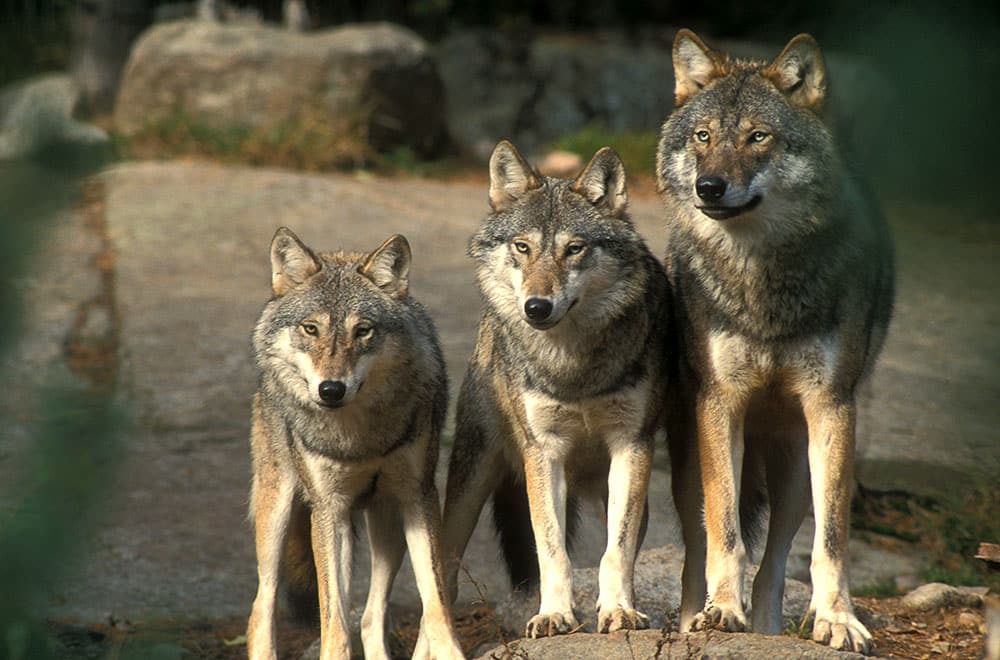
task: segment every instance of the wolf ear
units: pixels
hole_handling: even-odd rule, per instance
[[[826,94],[827,86],[825,63],[818,44],[813,37],[807,34],[800,34],[792,39],[777,58],[764,71],[765,77],[772,81],[779,90],[786,95],[792,105],[802,107],[819,113],[822,109]]]
[[[582,195],[591,203],[605,210],[613,217],[621,217],[627,206],[626,172],[623,164],[617,153],[611,147],[604,147],[597,151],[589,163],[571,185],[572,190]]]
[[[712,80],[722,74],[720,56],[712,51],[699,37],[689,30],[681,29],[676,34],[673,45],[673,61],[675,80],[675,107],[680,106]]]
[[[411,261],[411,252],[409,244],[406,238],[398,233],[389,238],[366,258],[365,262],[358,268],[359,272],[370,280],[394,299],[400,300],[406,297],[408,292],[408,277]]]
[[[275,296],[281,296],[303,283],[322,268],[322,263],[312,251],[287,227],[280,227],[273,237],[270,249],[270,256],[272,268],[272,288]]]
[[[491,207],[497,212],[505,209],[526,192],[539,187],[542,184],[532,169],[509,141],[503,140],[496,145],[491,156],[489,165],[490,177],[490,185],[489,194]]]

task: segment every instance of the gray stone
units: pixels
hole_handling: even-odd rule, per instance
[[[614,130],[655,129],[663,121],[673,102],[672,66],[669,47],[649,40],[634,41],[621,34],[583,35],[527,35],[488,30],[458,30],[437,44],[436,54],[448,94],[448,123],[455,139],[475,154],[481,142],[495,143],[500,137],[514,140],[519,147],[531,151],[564,134],[594,121]]]
[[[109,142],[108,134],[96,127],[73,119],[73,111],[80,97],[80,91],[71,76],[63,74],[49,74],[19,83],[0,91],[0,160],[29,157],[53,146],[69,144],[83,146],[102,147]]]
[[[649,616],[651,628],[661,628],[666,625],[676,625],[676,615],[680,605],[680,577],[683,564],[683,546],[667,545],[640,552],[635,568],[635,601],[637,609]],[[596,632],[596,605],[598,594],[598,568],[578,568],[573,571],[573,593],[577,617],[586,632]],[[509,595],[496,606],[496,613],[504,629],[519,635],[530,617],[538,612],[539,597],[537,592],[527,595],[521,591]],[[801,619],[808,607],[810,592],[809,587],[798,580],[787,579],[783,607],[784,617],[791,619]],[[745,577],[747,594],[752,585],[752,578],[756,571],[754,566]]]
[[[963,590],[959,588],[941,583],[930,583],[921,586],[908,593],[901,599],[900,604],[903,609],[914,612],[934,610],[940,608],[969,607],[978,607],[982,605],[983,601],[982,595],[972,591]]]
[[[479,660],[527,658],[534,660],[598,659],[605,660],[633,660],[640,658],[686,659],[691,658],[726,659],[763,658],[767,657],[809,660],[861,660],[866,657],[859,654],[837,651],[809,641],[788,636],[766,636],[750,633],[731,634],[714,631],[686,634],[668,633],[658,630],[645,630],[610,634],[580,633],[536,640],[520,639],[495,648],[478,656]]]
[[[115,126],[127,136],[157,123],[184,117],[187,121],[215,129],[288,127],[297,122],[330,122],[330,130],[342,130],[349,137],[383,150],[407,146],[424,157],[439,154],[447,142],[443,88],[434,63],[423,40],[410,30],[387,23],[345,26],[306,34],[260,25],[184,20],[154,26],[142,35],[129,57],[115,109]]]

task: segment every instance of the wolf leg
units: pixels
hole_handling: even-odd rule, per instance
[[[562,460],[554,458],[536,446],[530,444],[524,452],[526,482],[533,530],[538,551],[541,599],[539,613],[527,622],[525,636],[533,638],[568,633],[579,625],[573,612],[571,567],[565,543],[567,484]]]
[[[850,500],[853,472],[856,411],[853,401],[844,401],[826,393],[803,397],[803,407],[809,430],[808,455],[812,488],[814,513],[816,521],[811,566],[813,592],[809,611],[815,613],[813,640],[838,649],[866,653],[871,652],[872,636],[855,615],[849,592],[846,564]]]
[[[406,548],[402,519],[393,504],[378,497],[365,512],[366,524],[371,554],[371,578],[367,601],[361,623],[361,634],[366,660],[389,659],[386,633],[386,612],[388,599],[394,579],[400,567]]]
[[[445,659],[464,658],[453,629],[450,605],[446,594],[440,546],[440,532],[441,526],[437,491],[430,476],[418,496],[408,501],[400,501],[402,507],[406,541],[422,605],[422,614],[419,637],[413,657],[419,660],[432,657]]]
[[[314,503],[312,514],[312,541],[317,570],[320,604],[320,625],[321,643],[320,660],[331,660],[350,657],[350,640],[347,616],[351,555],[351,526],[349,509],[345,506],[337,506],[328,502]]]
[[[477,523],[486,500],[496,487],[501,478],[509,469],[502,458],[498,443],[487,439],[486,435],[480,428],[468,428],[460,422],[456,427],[455,443],[450,460],[443,513],[441,545],[447,589],[446,593],[449,603],[454,603],[458,593],[458,575],[463,554]]]
[[[287,533],[296,484],[295,475],[278,461],[268,460],[256,460],[252,486],[251,501],[254,523],[258,576],[258,587],[249,621],[247,635],[248,655],[251,660],[272,660],[276,658],[274,623],[275,604],[279,578],[282,551]]]
[[[755,578],[752,593],[751,624],[754,632],[771,635],[781,635],[783,626],[782,605],[787,558],[795,535],[808,509],[809,501],[805,496],[809,491],[809,471],[806,448],[799,438],[778,438],[767,437],[754,439],[761,444],[760,450],[766,452],[766,476],[770,510],[767,539],[759,570]],[[786,447],[786,443],[795,443],[793,447]],[[748,444],[755,441],[748,438]]]
[[[648,617],[634,608],[634,565],[646,502],[652,459],[652,447],[647,444],[630,443],[612,447],[611,460],[608,479],[608,542],[599,568],[598,633],[608,633],[623,629],[644,629],[649,627]]]
[[[723,396],[700,397],[697,407],[699,457],[705,502],[707,602],[703,611],[696,616],[692,625],[693,629],[715,628],[730,632],[746,630],[746,617],[744,608],[743,577],[745,572],[746,552],[741,533],[738,505],[739,489],[743,459],[743,416],[746,405],[734,405]]]

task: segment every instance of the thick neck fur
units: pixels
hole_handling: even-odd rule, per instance
[[[499,368],[504,377],[522,382],[527,389],[539,390],[552,397],[569,401],[597,396],[640,379],[646,374],[647,358],[663,308],[665,281],[651,254],[637,255],[634,272],[624,274],[600,299],[572,311],[556,326],[548,330],[537,330],[518,316],[487,302],[482,325],[493,332],[491,363]]]
[[[768,214],[766,206],[756,210],[751,218],[737,219],[741,226],[724,226],[722,222],[710,219],[688,205],[672,203],[668,202],[668,268],[673,278],[681,280],[687,306],[699,304],[716,329],[738,333],[752,339],[767,340],[793,339],[797,335],[821,332],[836,325],[837,309],[830,306],[843,282],[844,271],[852,257],[846,234],[850,230],[835,212],[817,216],[793,207]]]

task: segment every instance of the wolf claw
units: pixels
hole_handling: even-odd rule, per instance
[[[567,633],[579,626],[577,620],[572,612],[566,612],[564,613],[538,614],[530,619],[527,623],[525,633],[526,637],[534,639],[541,637],[553,636]]]

